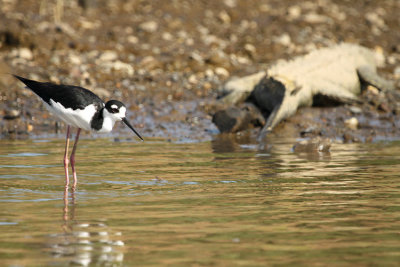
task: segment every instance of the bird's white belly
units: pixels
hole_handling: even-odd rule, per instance
[[[91,120],[93,116],[96,112],[96,107],[92,104],[82,109],[73,110],[72,108],[66,108],[60,103],[56,102],[51,99],[49,104],[45,103],[46,108],[54,115],[58,118],[63,121],[67,124],[72,126],[86,130],[91,130]]]

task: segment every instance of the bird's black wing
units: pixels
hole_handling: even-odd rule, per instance
[[[79,109],[83,109],[87,106],[91,104],[101,107],[103,106],[103,101],[96,95],[92,92],[87,89],[78,86],[64,85],[59,85],[47,82],[45,83],[35,81],[28,79],[16,75],[12,75],[21,81],[44,101],[51,106],[50,99],[61,104],[66,108]]]

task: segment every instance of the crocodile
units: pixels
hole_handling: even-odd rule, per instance
[[[223,88],[225,95],[220,101],[235,105],[246,100],[255,103],[265,116],[266,122],[259,136],[264,136],[283,120],[295,114],[298,108],[305,106],[312,106],[318,97],[323,97],[339,103],[357,102],[363,84],[372,85],[382,90],[394,90],[394,83],[386,80],[377,74],[377,68],[383,66],[385,60],[382,54],[368,48],[356,44],[342,43],[334,46],[319,49],[303,56],[299,56],[289,61],[282,60],[272,65],[267,71],[263,71],[247,76],[228,81]]]

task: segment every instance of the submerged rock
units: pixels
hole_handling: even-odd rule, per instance
[[[246,104],[241,107],[232,107],[222,110],[216,112],[213,116],[212,120],[219,130],[219,131],[223,133],[228,132],[237,132],[246,129],[250,127],[259,126],[257,127],[264,125],[265,121],[259,110],[255,106],[251,104]]]

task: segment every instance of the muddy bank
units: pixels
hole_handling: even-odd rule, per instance
[[[79,85],[92,90],[105,99],[116,98],[128,104],[130,120],[143,135],[184,140],[208,140],[218,132],[211,120],[214,113],[220,107],[217,101],[218,91],[230,77],[244,75],[267,69],[269,64],[279,59],[286,59],[309,52],[318,47],[325,47],[342,41],[360,44],[373,49],[382,49],[386,59],[386,67],[380,71],[387,79],[396,80],[400,75],[400,24],[398,18],[400,4],[397,0],[375,1],[334,1],[326,0],[299,3],[295,1],[228,0],[222,1],[97,1],[95,6],[86,9],[78,5],[78,1],[57,1],[64,4],[26,0],[2,0],[0,6],[0,72],[17,74],[42,81],[48,81]],[[355,107],[345,106],[309,108],[301,109],[295,115],[279,125],[272,134],[298,137],[312,135],[328,136],[345,141],[371,141],[389,138],[398,139],[400,135],[397,129],[398,113],[395,104],[397,99],[388,95],[377,97],[367,90],[361,97],[363,103]],[[0,121],[1,138],[19,137],[26,138],[56,132],[55,122],[35,96],[7,75],[0,74]],[[344,122],[355,116],[359,123],[356,129],[347,129]],[[118,126],[119,133],[129,134],[128,130]],[[252,129],[249,134],[255,137],[260,129]],[[377,99],[384,99],[379,103],[375,103]]]

